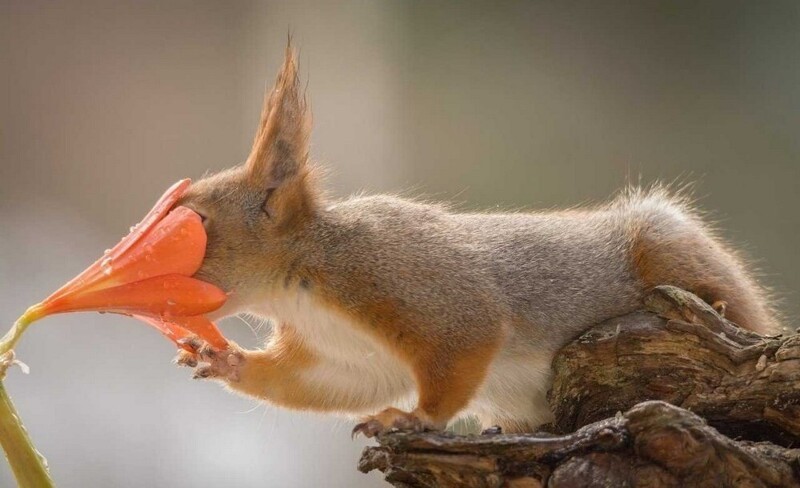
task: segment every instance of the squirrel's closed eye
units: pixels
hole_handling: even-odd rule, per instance
[[[209,220],[206,214],[195,209],[191,209],[200,217],[201,222],[204,226],[208,226]]]
[[[272,218],[272,212],[269,206],[269,202],[270,198],[275,190],[275,188],[268,188],[263,202],[261,206],[262,211],[266,216],[268,218]]]

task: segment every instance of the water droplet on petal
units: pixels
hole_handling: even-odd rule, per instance
[[[176,304],[176,302],[174,300],[168,299],[166,302],[168,306],[175,306]]]
[[[113,269],[112,264],[112,259],[110,258],[105,258],[101,263],[101,268],[103,272],[106,276],[108,276],[112,273]]]
[[[111,249],[105,249],[104,251],[104,255],[107,255],[111,253]]]
[[[154,249],[152,244],[146,244],[144,248],[144,257],[145,261],[150,262],[152,262],[156,260],[153,256]]]

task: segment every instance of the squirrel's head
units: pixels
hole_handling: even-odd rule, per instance
[[[202,216],[208,238],[205,258],[196,276],[236,295],[246,294],[269,285],[291,265],[290,251],[299,251],[293,243],[314,218],[321,204],[321,196],[315,184],[314,169],[309,162],[309,139],[311,123],[306,101],[299,89],[296,56],[290,45],[274,86],[266,95],[258,128],[251,153],[244,164],[205,178],[193,184],[179,204],[189,207]],[[248,301],[246,295],[233,302]]]

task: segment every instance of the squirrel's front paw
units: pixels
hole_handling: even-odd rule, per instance
[[[245,359],[239,347],[231,343],[226,350],[220,351],[213,349],[204,341],[196,337],[185,339],[184,345],[188,345],[193,351],[180,350],[174,361],[177,365],[195,368],[193,379],[220,379],[232,382],[238,382],[240,378],[240,370],[244,363]]]
[[[435,430],[435,426],[431,423],[423,420],[414,413],[410,413],[394,408],[387,408],[376,415],[365,418],[362,422],[355,426],[352,432],[352,437],[361,434],[369,438],[393,430],[416,432],[420,432],[428,430]]]

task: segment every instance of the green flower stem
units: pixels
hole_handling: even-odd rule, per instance
[[[7,332],[0,342],[0,355],[2,355],[13,349],[28,326],[40,317],[40,310],[38,305],[29,308],[14,324],[12,328]],[[5,374],[0,374],[0,380],[4,375]]]
[[[0,383],[0,442],[20,488],[44,488],[54,486],[47,469],[44,459],[35,448],[1,382]]]
[[[5,376],[7,368],[15,363],[13,349],[27,327],[37,318],[36,313],[29,309],[14,325],[0,342],[0,444],[5,452],[6,457],[20,488],[49,488],[55,486],[49,474],[44,457],[36,450],[2,382]]]

